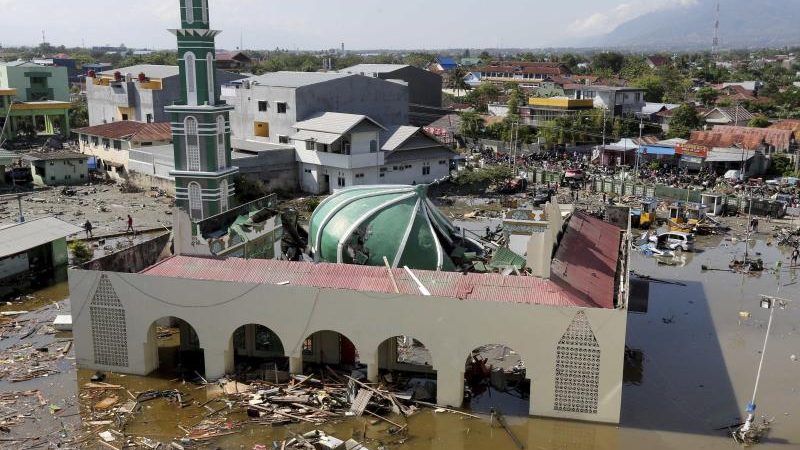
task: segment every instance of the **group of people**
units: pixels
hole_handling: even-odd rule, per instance
[[[90,220],[87,219],[83,226],[86,235],[86,239],[93,238],[93,225]],[[133,219],[131,215],[127,215],[127,224],[126,233],[131,232],[129,233],[136,234],[133,226]]]

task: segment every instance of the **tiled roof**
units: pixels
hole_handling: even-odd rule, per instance
[[[705,116],[711,115],[714,111],[717,111],[728,117],[732,122],[737,120],[740,122],[745,121],[749,121],[755,117],[752,113],[741,107],[738,108],[734,107],[715,107],[706,113]]]
[[[95,136],[111,139],[115,139],[138,142],[168,141],[172,139],[172,131],[169,123],[146,123],[131,121],[117,121],[115,122],[72,130],[74,133]]]
[[[482,72],[492,72],[528,74],[542,74],[559,76],[570,73],[565,66],[558,63],[542,62],[493,62],[486,66],[476,69]]]
[[[718,125],[713,128],[713,132],[732,134],[736,135],[739,134],[757,137],[760,140],[778,149],[788,149],[794,136],[794,132],[790,130],[770,128],[763,128],[728,126]]]
[[[620,248],[622,240],[620,230],[617,226],[593,217],[583,212],[576,212],[570,220],[563,238],[557,250],[551,266],[551,280],[566,291],[586,304],[609,309],[614,307],[616,276]]]
[[[794,119],[788,119],[786,120],[782,120],[775,123],[768,128],[772,129],[789,130],[795,132],[795,139],[800,139],[800,120]]]
[[[34,152],[24,155],[24,159],[34,161],[66,160],[72,159],[76,160],[89,158],[88,156],[81,153],[70,151],[55,151],[51,152]]]

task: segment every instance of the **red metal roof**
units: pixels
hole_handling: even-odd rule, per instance
[[[146,123],[131,121],[117,121],[109,123],[72,130],[75,133],[112,139],[130,140],[136,142],[170,141],[172,138],[172,131],[169,123]]]
[[[761,148],[764,143],[771,145],[780,150],[787,150],[790,146],[794,135],[794,131],[774,128],[758,128],[748,127],[726,126],[717,125],[710,131],[692,131],[688,144],[701,145],[712,148],[716,147],[721,148],[726,148],[736,146],[740,146],[748,150],[757,150]]]
[[[415,274],[434,296],[479,301],[564,306],[614,308],[614,282],[621,238],[618,228],[593,217],[578,213],[571,219],[554,262],[553,280],[524,276],[505,276],[498,274],[443,272],[415,270]],[[181,256],[175,256],[143,271],[143,275],[176,278],[244,283],[277,284],[386,293],[394,293],[386,268],[355,265],[230,258],[221,259]],[[401,294],[419,295],[418,288],[403,269],[392,269]]]
[[[570,220],[566,231],[557,250],[551,266],[551,280],[566,291],[586,304],[595,307],[614,308],[616,274],[622,237],[618,227],[582,212],[576,212]]]

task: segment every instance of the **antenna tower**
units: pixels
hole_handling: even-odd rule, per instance
[[[720,2],[721,1],[717,0],[716,5],[715,17],[714,30],[714,35],[712,43],[712,56],[717,57],[719,50],[719,38],[720,16]]]

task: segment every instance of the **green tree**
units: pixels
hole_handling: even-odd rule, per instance
[[[608,52],[595,55],[592,62],[592,66],[594,70],[601,70],[605,69],[609,70],[615,74],[618,74],[621,70],[625,62],[625,57],[623,54],[615,52]]]
[[[769,172],[771,175],[782,176],[789,176],[793,175],[794,169],[794,165],[791,161],[786,155],[780,154],[774,154],[770,159],[770,167]]]
[[[668,135],[669,138],[676,138],[674,137],[688,139],[692,131],[702,127],[702,120],[693,106],[687,103],[683,103],[679,107],[675,109],[671,120],[669,126],[670,127]]]
[[[646,102],[664,102],[665,90],[660,78],[652,74],[650,75],[646,75],[641,78],[637,79],[632,82],[633,87],[644,89],[645,93],[644,97]]]
[[[646,62],[645,58],[634,56],[628,56],[624,58],[624,63],[620,71],[620,77],[625,80],[633,80],[641,78],[652,73],[652,71]]]
[[[481,131],[483,124],[483,120],[479,114],[475,112],[461,112],[460,117],[461,121],[458,133],[465,137],[472,138],[477,138]]]
[[[69,118],[71,127],[76,128],[88,127],[89,123],[88,110],[86,101],[82,100],[72,102],[71,107],[69,113]]]
[[[761,128],[766,128],[770,126],[771,122],[764,116],[760,115],[755,117],[748,122],[748,127]]]
[[[710,87],[702,87],[696,92],[696,96],[699,101],[705,106],[712,106],[715,102],[719,95],[719,93],[714,89]]]

